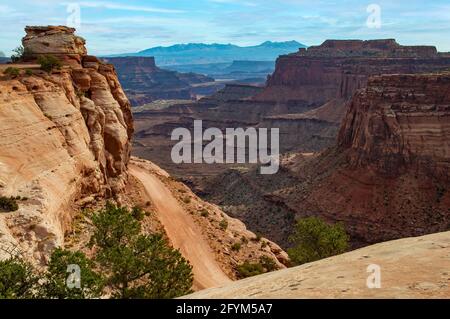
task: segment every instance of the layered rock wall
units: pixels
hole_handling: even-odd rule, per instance
[[[127,93],[133,106],[139,106],[161,99],[190,99],[194,96],[191,84],[196,84],[210,82],[214,82],[214,79],[199,74],[189,73],[181,73],[165,70],[157,67],[153,57],[115,57],[105,59],[108,63],[112,63],[118,71],[119,78]]]
[[[62,244],[65,232],[70,229],[70,205],[76,200],[92,200],[96,197],[114,196],[119,200],[127,179],[127,167],[130,156],[130,143],[133,132],[133,126],[130,105],[121,87],[113,67],[87,55],[83,40],[74,34],[74,28],[50,27],[27,27],[23,43],[26,52],[33,52],[16,66],[23,68],[31,68],[32,74],[23,73],[14,79],[4,76],[0,81],[0,195],[27,198],[19,203],[19,211],[10,213],[0,213],[1,245],[15,247],[36,261],[43,262],[52,248]],[[62,61],[62,68],[49,73],[37,69],[33,66],[39,56],[53,54]]]
[[[349,99],[359,89],[365,87],[368,77],[373,75],[419,73],[443,70],[450,68],[450,58],[437,53],[436,47],[418,46],[402,46],[393,40],[376,40],[370,41],[348,40],[327,40],[322,45],[301,50],[297,53],[279,57],[274,74],[268,78],[267,89],[256,98],[260,100],[274,100],[281,101],[298,100],[312,106],[319,106],[333,99],[344,98]]]
[[[360,91],[355,95],[343,122],[339,136],[339,147],[351,149],[350,163],[356,166],[369,165],[374,167],[381,172],[391,175],[396,175],[407,167],[419,165],[436,174],[449,176],[450,166],[450,73],[442,74],[406,75],[387,75],[370,78],[367,88]]]

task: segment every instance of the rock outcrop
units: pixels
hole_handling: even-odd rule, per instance
[[[353,247],[359,247],[390,240],[411,236],[418,236],[450,229],[449,128],[450,89],[448,72],[416,75],[387,75],[371,77],[366,88],[357,92],[351,102],[340,130],[338,142],[334,146],[318,155],[304,154],[284,157],[279,174],[269,177],[259,176],[256,171],[234,173],[231,184],[229,174],[220,175],[205,188],[212,189],[206,199],[215,203],[220,203],[227,213],[244,221],[249,228],[277,241],[285,249],[288,245],[288,232],[295,218],[318,216],[332,223],[343,222],[350,236]],[[275,224],[260,223],[260,213],[263,208]]]
[[[130,143],[133,132],[133,125],[130,104],[121,87],[113,66],[104,63],[92,56],[87,55],[83,39],[74,34],[75,29],[59,26],[27,27],[23,45],[27,54],[25,60],[17,66],[31,68],[31,74],[21,73],[15,80],[7,77],[0,80],[0,194],[4,196],[20,196],[27,199],[19,204],[19,211],[11,213],[0,213],[0,234],[2,245],[14,246],[36,261],[43,262],[52,248],[63,243],[65,232],[70,229],[70,205],[75,201],[87,198],[115,196],[118,201],[127,179],[127,167],[130,156]],[[39,56],[52,54],[62,61],[62,68],[49,73],[36,69],[34,63]]]
[[[394,39],[365,41],[355,40],[327,40],[322,45],[301,49],[296,53],[279,57],[274,74],[268,78],[266,90],[256,98],[260,100],[266,100],[286,101],[293,100],[302,101],[308,105],[319,107],[333,99],[349,99],[359,89],[365,87],[369,75],[422,73],[447,69],[450,67],[450,59],[437,53],[436,47],[418,46],[400,46]]]
[[[424,169],[440,179],[450,177],[450,73],[442,74],[406,75],[385,75],[370,78],[367,88],[357,93],[351,103],[340,132],[338,146],[344,149],[350,149],[349,163],[356,167],[364,167],[369,166],[379,172],[391,177],[395,177],[413,166],[417,169]]]
[[[200,299],[253,298],[257,299],[274,298],[310,298],[314,299],[347,298],[412,298],[449,298],[450,292],[448,265],[448,256],[450,252],[450,233],[446,232],[417,238],[410,238],[379,244],[334,257],[297,267],[279,271],[235,282],[222,287],[205,290],[185,297],[187,299]],[[374,280],[369,282],[369,276],[374,273],[374,267],[369,265],[378,265],[380,269],[380,289],[370,289],[367,283],[375,284]]]
[[[37,266],[45,266],[52,251],[59,246],[92,254],[87,245],[92,231],[91,223],[84,210],[99,210],[110,198],[125,207],[143,207],[147,212],[142,221],[143,231],[149,233],[162,233],[175,248],[180,249],[183,255],[194,267],[195,289],[214,286],[223,280],[227,282],[237,277],[237,266],[246,261],[258,261],[262,257],[270,258],[279,270],[289,263],[288,255],[277,245],[248,231],[243,223],[227,216],[220,208],[203,201],[192,193],[186,185],[177,181],[153,163],[138,159],[130,160],[131,140],[134,128],[130,104],[122,89],[114,67],[86,53],[79,45],[84,42],[74,34],[74,28],[50,27],[28,27],[24,43],[27,58],[12,66],[18,69],[18,76],[5,74],[0,77],[0,196],[14,197],[18,204],[18,210],[11,212],[0,209],[0,260],[19,254]],[[62,67],[45,73],[36,62],[43,55],[53,55],[62,62]],[[233,245],[240,245],[240,249],[232,249]],[[0,73],[7,67],[1,66]]]
[[[195,97],[193,86],[197,84],[214,82],[214,79],[203,75],[192,73],[180,73],[162,69],[156,66],[154,57],[114,57],[105,59],[108,63],[112,63],[116,69],[120,80],[133,106],[140,106],[161,99],[190,99]]]

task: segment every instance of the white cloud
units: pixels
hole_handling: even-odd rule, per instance
[[[184,13],[180,10],[174,10],[170,9],[160,8],[149,6],[140,6],[121,4],[109,2],[97,1],[83,1],[79,2],[75,2],[82,7],[95,8],[101,8],[113,10],[134,11],[142,12],[161,13]],[[67,5],[69,3],[63,3],[63,5]]]

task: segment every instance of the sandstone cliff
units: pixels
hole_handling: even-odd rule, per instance
[[[269,100],[284,101],[295,100],[302,101],[308,105],[318,107],[331,100],[340,98],[349,99],[359,89],[366,85],[368,77],[373,75],[405,73],[420,73],[448,69],[450,65],[450,59],[438,54],[435,47],[418,46],[412,47],[402,46],[393,40],[373,40],[369,41],[351,40],[327,40],[322,45],[303,49],[296,53],[279,57],[274,74],[268,78],[266,90],[257,97],[258,100]]]
[[[83,39],[76,36],[70,27],[27,27],[23,43],[27,53],[26,58],[12,66],[19,69],[19,76],[3,74],[0,79],[0,196],[17,197],[19,209],[13,212],[0,210],[0,260],[21,253],[26,259],[44,267],[50,253],[58,246],[90,253],[87,245],[92,229],[88,216],[84,213],[84,209],[100,210],[109,198],[127,207],[139,206],[147,210],[143,222],[145,232],[162,232],[174,247],[180,249],[185,258],[194,266],[194,289],[208,288],[236,278],[236,266],[246,261],[252,261],[264,256],[272,259],[278,268],[284,268],[289,261],[285,252],[277,245],[248,231],[243,223],[227,216],[217,207],[199,199],[182,183],[176,181],[154,164],[137,158],[130,162],[131,138],[134,128],[130,104],[122,89],[113,66],[87,55]],[[51,54],[62,62],[62,66],[47,73],[41,70],[37,58]],[[238,243],[242,248],[234,251],[231,246]],[[1,73],[7,68],[0,65]],[[205,217],[200,212],[207,212]]]
[[[367,88],[357,93],[351,103],[340,132],[337,144],[344,149],[350,149],[349,163],[356,167],[369,166],[388,176],[395,177],[412,166],[419,170],[427,170],[430,175],[434,175],[440,179],[448,179],[450,170],[450,73],[442,74],[408,75],[387,75],[370,78]]]
[[[195,97],[194,90],[192,86],[204,83],[214,82],[214,79],[203,75],[191,73],[180,73],[162,69],[156,66],[154,57],[115,57],[105,59],[108,63],[112,63],[115,67],[119,76],[121,82],[126,91],[128,97],[133,106],[139,106],[161,99],[190,99]]]
[[[376,76],[369,79],[367,88],[358,91],[351,102],[340,131],[338,144],[318,155],[304,154],[283,157],[281,172],[271,177],[258,176],[256,171],[233,173],[233,183],[229,183],[231,173],[220,176],[210,183],[214,185],[207,199],[222,205],[229,214],[244,221],[250,229],[261,232],[270,239],[275,239],[283,247],[288,246],[287,236],[295,218],[318,216],[330,222],[344,222],[354,247],[359,247],[379,242],[410,236],[418,236],[450,229],[449,131],[449,73],[444,73],[416,75],[392,75]],[[273,223],[260,223],[259,213],[263,208]]]
[[[20,204],[18,212],[0,214],[0,234],[2,246],[15,246],[35,260],[43,262],[49,251],[54,247],[63,243],[65,231],[69,228],[71,218],[69,204],[86,196],[119,196],[125,185],[130,154],[130,144],[133,128],[130,105],[120,85],[113,67],[87,54],[83,39],[74,35],[74,29],[63,27],[28,27],[22,44],[28,53],[24,62],[30,64],[19,66],[33,69],[31,74],[22,74],[15,79],[3,78],[0,82],[0,190],[2,196],[20,196],[28,199]],[[38,56],[52,54],[63,62],[62,68],[51,73],[38,70],[34,64]]]
[[[255,277],[229,284],[222,287],[206,290],[184,297],[188,299],[241,298],[298,298],[328,299],[341,298],[450,298],[450,291],[448,265],[448,255],[450,251],[450,232],[415,238],[410,238],[379,244],[327,259],[308,264]],[[373,268],[368,273],[368,267],[372,264],[380,265],[381,285],[380,289],[369,289],[367,282]]]

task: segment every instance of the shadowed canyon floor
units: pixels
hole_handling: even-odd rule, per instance
[[[316,262],[243,280],[221,287],[202,291],[185,297],[194,299],[217,298],[345,298],[450,298],[450,233],[446,232],[417,238],[410,238],[379,244]],[[370,274],[366,270],[371,263],[381,266],[381,289],[368,289],[367,280]]]

